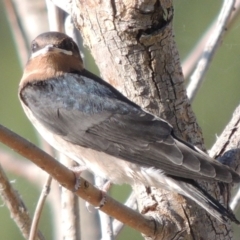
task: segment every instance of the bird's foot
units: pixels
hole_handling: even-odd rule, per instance
[[[111,183],[112,182],[108,181],[106,182],[105,182],[99,190],[101,191],[101,196],[102,194],[101,199],[99,205],[100,206],[94,207],[94,208],[98,210],[99,209],[100,209],[106,204],[107,198],[107,193],[110,188],[111,184]],[[91,211],[92,213],[92,209],[91,209],[93,206],[87,202],[86,203],[86,207],[90,213]]]
[[[87,167],[85,166],[77,166],[69,168],[72,170],[74,174],[76,179],[75,181],[74,192],[75,192],[80,188],[81,184],[81,173],[86,170],[87,170]]]
[[[100,209],[101,208],[105,205],[107,198],[107,193],[111,186],[111,183],[108,179],[108,181],[104,183],[105,184],[101,187],[100,191],[101,190],[102,197],[98,207],[96,207],[96,209]]]

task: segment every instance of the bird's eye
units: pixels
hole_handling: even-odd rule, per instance
[[[74,51],[75,44],[74,46],[74,42],[70,41],[69,44],[69,45],[72,51],[73,49]]]
[[[64,41],[63,41],[61,45],[62,45],[63,48],[70,51],[74,50],[75,45],[74,44],[73,42],[68,39]]]
[[[72,41],[69,41],[67,44],[69,49],[72,50],[74,49],[74,45]]]
[[[32,52],[35,52],[38,48],[38,44],[35,42],[33,42],[31,48]]]

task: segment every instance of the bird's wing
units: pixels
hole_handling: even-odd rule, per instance
[[[213,179],[225,182],[239,181],[239,177],[235,172],[216,161],[212,161],[209,157],[196,152],[195,147],[190,147],[180,140],[175,138],[172,133],[172,128],[167,122],[144,111],[138,106],[127,99],[110,85],[94,75],[86,71],[80,74],[69,74],[42,82],[37,82],[29,84],[21,91],[20,97],[31,110],[37,119],[51,131],[61,136],[66,140],[74,144],[106,153],[127,161],[145,166],[161,169],[165,174],[182,178],[201,179]]]

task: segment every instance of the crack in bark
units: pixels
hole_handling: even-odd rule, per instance
[[[185,208],[181,205],[182,208],[185,216],[188,223],[188,228],[189,226],[191,237],[192,235],[193,240],[195,240],[194,232],[193,231],[191,226],[191,222],[188,216],[186,210],[185,212]]]
[[[185,231],[187,230],[185,229],[184,229],[180,231],[175,232],[177,233],[169,240],[178,240],[182,238],[178,238],[182,236],[180,235]],[[163,237],[163,239],[164,239],[164,238]]]
[[[228,145],[231,141],[231,139],[234,135],[234,134],[238,129],[238,127],[237,127],[240,122],[240,118],[236,123],[232,129],[231,133],[228,135],[228,139],[227,140],[223,146],[221,150],[216,157],[217,158],[223,154],[226,150]]]
[[[113,13],[113,18],[117,17],[116,16],[117,11],[116,7],[115,0],[110,0],[110,3],[112,7]]]

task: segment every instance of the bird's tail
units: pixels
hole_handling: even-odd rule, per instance
[[[228,219],[240,225],[240,222],[235,216],[231,209],[226,208],[222,205],[215,199],[195,181],[190,179],[186,179],[181,177],[171,176],[165,175],[162,171],[151,168],[143,168],[142,172],[146,179],[146,181],[150,186],[154,186],[179,193],[180,194],[187,197],[195,202],[204,209],[211,215],[223,223]]]
[[[240,224],[240,222],[235,216],[231,209],[227,209],[216,200],[206,191],[194,181],[187,182],[181,179],[181,181],[177,181],[177,179],[172,180],[177,184],[177,188],[181,188],[181,191],[177,191],[194,201],[203,208],[210,214],[221,222],[225,223],[227,219],[229,219],[237,224]]]

